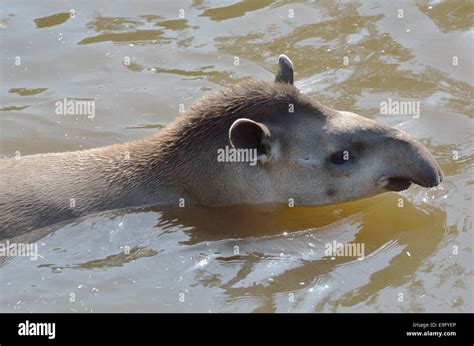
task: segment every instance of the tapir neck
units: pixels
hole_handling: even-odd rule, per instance
[[[167,149],[170,145],[167,140],[166,133],[157,133],[146,138],[122,144],[103,148],[105,153],[112,158],[106,166],[108,168],[101,167],[101,162],[94,162],[104,176],[104,180],[109,181],[109,187],[118,193],[114,202],[122,201],[120,207],[139,206],[153,204],[178,204],[181,198],[185,198],[182,188],[183,182],[179,180],[184,174],[192,169],[190,162],[181,162],[177,165],[178,155],[174,156]]]
[[[185,127],[181,124],[176,127],[172,125],[165,131],[136,142],[131,142],[127,147],[130,152],[130,169],[139,172],[133,175],[137,181],[141,191],[149,197],[149,201],[154,204],[173,204],[181,206],[192,204],[199,204],[219,206],[233,204],[264,202],[270,189],[270,184],[266,178],[265,170],[255,162],[239,162],[222,160],[219,155],[229,147],[229,141],[226,135],[205,136],[190,138],[182,133],[175,133]]]
[[[186,206],[190,204],[214,204],[215,199],[219,200],[226,184],[225,180],[237,175],[236,167],[231,167],[219,164],[217,160],[217,148],[224,144],[218,144],[218,138],[211,142],[196,144],[180,135],[173,134],[174,128],[172,124],[168,129],[140,140],[110,147],[106,151],[109,156],[122,158],[117,162],[109,166],[109,169],[104,172],[105,180],[114,182],[120,194],[117,199],[122,200],[122,204],[127,206],[153,204],[167,204],[179,206]],[[175,138],[180,138],[179,142]]]
[[[205,135],[194,138],[180,132],[184,125],[170,125],[163,131],[140,140],[84,151],[26,156],[18,160],[12,159],[4,160],[0,166],[0,175],[5,178],[0,181],[0,191],[13,191],[0,197],[0,238],[23,233],[55,223],[106,210],[162,204],[184,207],[195,204],[215,206],[263,201],[268,197],[264,192],[270,190],[260,167],[253,167],[246,163],[218,162],[216,150],[228,144],[226,135],[210,137]],[[34,204],[34,214],[30,209]]]

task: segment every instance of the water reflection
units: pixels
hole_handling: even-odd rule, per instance
[[[106,33],[95,36],[85,38],[78,43],[78,44],[82,45],[87,44],[104,42],[111,41],[111,42],[138,43],[149,41],[157,42],[158,41],[169,42],[172,40],[169,38],[164,36],[164,32],[159,30],[134,30],[136,31],[121,33]]]
[[[62,24],[69,20],[71,18],[71,13],[69,12],[62,12],[64,13],[59,13],[45,17],[35,19],[34,21],[36,25],[37,28],[45,28],[54,26]]]
[[[313,311],[331,311],[339,307],[350,307],[364,301],[385,287],[400,286],[407,282],[423,261],[437,249],[446,231],[446,212],[426,204],[415,205],[395,194],[386,194],[373,199],[318,208],[286,208],[278,206],[215,208],[194,207],[184,208],[154,207],[110,212],[65,226],[34,232],[21,240],[23,241],[42,240],[46,245],[42,254],[46,261],[37,268],[49,268],[55,275],[62,275],[70,270],[109,269],[134,263],[142,263],[139,276],[158,275],[166,268],[173,267],[183,285],[199,286],[220,289],[218,301],[236,304],[249,295],[261,298],[254,311],[286,311],[284,301],[291,293],[295,300],[289,311],[307,311],[309,303]],[[328,256],[325,250],[333,241],[346,244],[364,244],[364,258]],[[419,226],[414,230],[410,226],[415,219]],[[67,240],[73,233],[75,239]],[[105,254],[99,258],[94,253]],[[87,259],[80,263],[79,258]]]
[[[473,91],[471,53],[472,2],[406,3],[404,20],[397,18],[398,4],[355,2],[300,2],[240,1],[222,5],[196,0],[192,4],[166,1],[157,8],[155,3],[118,1],[113,4],[89,2],[73,3],[77,15],[72,18],[62,2],[50,2],[47,8],[38,2],[10,2],[0,19],[0,25],[5,57],[2,61],[4,87],[1,92],[2,156],[13,156],[18,149],[23,155],[41,152],[75,150],[121,142],[146,135],[170,123],[179,113],[177,105],[190,103],[209,91],[245,78],[272,80],[278,54],[287,53],[295,63],[297,87],[317,100],[339,109],[351,110],[406,131],[422,140],[440,163],[447,179],[436,190],[412,189],[400,194],[388,194],[367,200],[319,208],[234,207],[230,208],[148,208],[104,213],[18,237],[15,241],[38,242],[43,259],[36,262],[21,258],[0,258],[2,285],[0,311],[347,311],[472,311],[472,171],[474,156],[472,145]],[[96,98],[98,116],[92,121],[56,116],[53,103],[64,98]],[[389,98],[421,101],[421,118],[380,116],[379,104]],[[347,244],[365,244],[365,258],[326,256],[324,247],[335,240]],[[78,294],[77,305],[66,302],[71,291]],[[186,302],[177,304],[178,293],[186,293]],[[179,9],[186,7],[184,19],[179,17]],[[404,293],[404,303],[398,302],[398,293]],[[459,65],[453,65],[453,56],[459,57]]]
[[[274,2],[270,0],[261,0],[257,1],[249,0],[244,0],[232,5],[223,7],[217,7],[210,9],[205,10],[201,15],[202,16],[208,17],[212,20],[216,21],[220,21],[239,17],[244,16],[247,12],[259,10],[271,5]]]
[[[418,8],[426,15],[444,32],[463,30],[468,30],[472,28],[474,21],[474,3],[467,1],[455,1],[453,2],[425,3],[422,2],[418,4]]]

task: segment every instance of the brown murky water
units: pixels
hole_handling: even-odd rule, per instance
[[[68,223],[51,232],[43,230],[32,234],[24,241],[37,241],[41,257],[35,261],[22,257],[3,258],[0,265],[0,311],[84,311],[347,312],[373,311],[396,312],[473,311],[473,121],[473,3],[468,1],[430,2],[346,2],[198,1],[8,1],[2,0],[0,20],[1,55],[0,153],[3,157],[90,148],[145,136],[169,124],[178,113],[180,104],[189,105],[205,93],[245,78],[272,80],[277,56],[284,52],[294,60],[298,88],[334,108],[353,111],[409,132],[424,142],[440,163],[447,177],[440,187],[427,190],[415,186],[402,193],[389,193],[370,199],[319,208],[290,208],[274,213],[263,208],[175,209],[162,207],[109,212]],[[56,115],[55,102],[64,98],[95,100],[95,117]],[[380,114],[380,104],[390,99],[420,101],[420,117]],[[364,257],[325,255],[326,245],[336,243],[364,244]]]

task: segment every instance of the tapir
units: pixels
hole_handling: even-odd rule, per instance
[[[408,134],[351,112],[337,110],[324,105],[301,93],[294,84],[293,64],[287,56],[281,54],[275,81],[244,81],[224,88],[199,100],[162,130],[143,139],[80,151],[40,154],[0,160],[0,239],[11,237],[42,227],[105,210],[163,204],[181,206],[185,205],[224,206],[243,204],[266,204],[287,205],[290,199],[295,206],[317,206],[365,198],[390,191],[402,191],[414,183],[425,188],[437,186],[442,181],[443,175],[438,163],[421,143]]]

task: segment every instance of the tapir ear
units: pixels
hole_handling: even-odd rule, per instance
[[[229,139],[231,144],[234,149],[257,149],[257,159],[263,162],[267,160],[271,153],[270,143],[271,133],[268,127],[264,124],[245,118],[241,118],[234,121],[229,130]]]
[[[293,84],[294,80],[293,76],[294,74],[293,65],[292,61],[285,55],[283,54],[279,56],[279,65],[277,74],[275,80],[275,82],[286,83]]]

